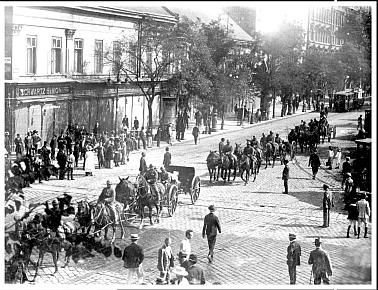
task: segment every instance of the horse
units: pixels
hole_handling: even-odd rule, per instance
[[[119,177],[120,182],[116,185],[115,190],[116,195],[115,196],[115,200],[119,202],[124,205],[124,209],[127,210],[136,211],[137,203],[136,205],[137,189],[136,184],[135,184],[130,181],[129,182],[129,177],[125,178],[123,178]]]
[[[272,168],[273,168],[275,164],[276,156],[279,152],[279,146],[278,144],[274,142],[274,143],[269,142],[266,144],[266,148],[264,153],[265,157],[266,166],[265,169],[266,169],[269,163],[270,166],[270,158],[274,159],[273,160],[272,164]]]
[[[125,238],[124,237],[125,233],[121,217],[121,213],[124,217],[123,211],[124,211],[123,205],[116,201],[110,204],[98,203],[91,207],[91,219],[94,226],[94,231],[95,235],[99,236],[102,230],[104,229],[104,239],[106,240],[108,239],[107,234],[110,225],[112,228],[112,234],[111,243],[114,243],[115,239],[117,225],[120,224],[122,232],[121,233],[121,239]]]
[[[92,204],[85,200],[82,200],[77,202],[77,208],[76,219],[78,222],[80,226],[81,232],[84,233],[84,232],[88,235],[90,232],[92,225],[91,209],[92,209],[94,205],[93,201]]]
[[[219,153],[216,151],[210,151],[210,152],[206,160],[208,169],[210,176],[210,182],[211,184],[213,179],[215,182],[215,178],[218,182],[219,176],[219,175],[221,160]]]
[[[260,166],[261,168],[262,158],[263,152],[262,151],[258,146],[254,146],[256,147],[253,147],[253,155],[255,163],[253,164],[253,168],[255,176],[254,181],[255,179],[257,174],[259,174]]]
[[[319,124],[318,130],[319,138],[321,138],[322,142],[323,145],[324,143],[324,141],[327,136],[328,138],[329,126],[329,125],[326,121]]]
[[[229,181],[230,183],[230,177],[232,169],[233,171],[233,181],[235,180],[236,176],[237,167],[237,163],[236,160],[232,160],[230,156],[227,154],[223,154],[221,157],[221,163],[220,168],[221,172],[221,176],[225,183],[227,178],[228,183]]]
[[[140,215],[141,219],[139,228],[141,229],[143,228],[144,212],[144,208],[147,206],[149,210],[149,214],[150,224],[153,225],[152,216],[152,208],[155,207],[157,216],[156,222],[159,223],[160,221],[160,216],[163,208],[162,204],[162,200],[165,194],[165,188],[163,184],[156,182],[157,188],[160,194],[160,200],[158,200],[158,196],[153,193],[150,185],[147,181],[143,175],[137,175],[137,202]]]
[[[240,157],[240,159],[238,159],[239,163],[240,174],[242,179],[245,183],[246,186],[249,180],[251,167],[250,166],[250,159],[248,155],[242,154]],[[244,175],[245,173],[245,177]]]

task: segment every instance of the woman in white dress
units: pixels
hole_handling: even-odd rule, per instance
[[[85,154],[85,166],[84,171],[85,169],[85,175],[88,176],[88,175],[93,176],[93,172],[95,169],[95,159],[93,151],[91,146],[89,146]]]

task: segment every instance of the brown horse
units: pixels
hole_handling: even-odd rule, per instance
[[[223,154],[221,157],[221,163],[220,167],[221,171],[221,176],[225,183],[226,181],[230,182],[230,177],[232,169],[233,171],[233,181],[234,181],[236,177],[237,165],[237,160],[235,160],[230,156],[226,154]]]
[[[152,216],[152,208],[155,207],[157,217],[156,222],[159,223],[162,210],[162,200],[165,194],[165,189],[164,185],[158,182],[156,184],[160,194],[160,201],[155,192],[153,192],[150,185],[147,181],[142,175],[137,175],[137,202],[140,215],[141,219],[139,228],[141,229],[143,228],[144,212],[144,208],[147,206],[149,210],[149,214],[150,224],[153,225]]]
[[[219,174],[221,162],[220,156],[218,152],[216,151],[210,151],[210,152],[206,160],[208,169],[210,176],[210,182],[211,184],[214,179],[214,181],[219,179]]]
[[[279,153],[279,146],[278,144],[274,142],[275,143],[268,142],[266,145],[264,154],[265,156],[266,167],[265,167],[266,169],[269,163],[270,166],[270,159],[272,159],[272,168],[274,167],[276,158]]]

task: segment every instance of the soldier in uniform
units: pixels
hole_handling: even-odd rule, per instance
[[[103,189],[97,201],[97,204],[103,203],[104,204],[109,204],[113,202],[115,196],[113,188],[111,187],[111,183],[108,179],[106,183],[107,186],[104,188]]]
[[[260,140],[260,145],[263,147],[261,148],[265,148],[265,147],[267,143],[267,138],[263,132],[262,135],[262,136]]]
[[[243,153],[244,154],[249,157],[250,161],[252,162],[253,151],[253,147],[251,145],[251,141],[249,140],[247,140],[247,146],[244,148]]]
[[[223,153],[223,149],[225,145],[224,141],[225,143],[225,138],[221,138],[221,141],[219,143],[219,153],[222,154]]]
[[[57,200],[55,198],[52,202],[52,208],[50,209],[47,200],[45,203],[45,212],[47,216],[48,224],[47,226],[55,233],[56,236],[58,229],[61,223],[61,217],[62,213]]]
[[[271,144],[274,140],[274,135],[272,131],[270,131],[270,133],[266,138],[266,143],[270,142]]]
[[[233,153],[233,148],[230,144],[230,140],[227,140],[226,142],[226,146],[225,144],[222,150],[224,151],[222,153],[228,156],[233,163],[234,164],[236,164],[237,160],[237,159]]]
[[[282,143],[282,139],[280,137],[278,133],[277,133],[275,138],[274,141],[275,143],[280,144]]]
[[[289,161],[285,159],[284,162],[285,167],[284,168],[282,174],[282,180],[284,180],[284,187],[285,191],[282,193],[288,194],[288,184],[289,174],[289,170],[288,163]]]
[[[150,163],[149,168],[145,174],[145,178],[148,183],[150,184],[151,190],[152,191],[151,193],[156,195],[158,199],[158,201],[159,203],[161,199],[159,190],[157,186],[158,176],[159,178],[158,173],[155,167],[151,164]]]
[[[309,164],[307,165],[311,166],[313,175],[313,179],[315,179],[318,172],[318,170],[321,164],[320,159],[317,153],[316,148],[311,154],[309,160]]]
[[[312,263],[312,272],[314,279],[314,284],[317,285],[321,284],[321,280],[323,280],[323,283],[328,285],[329,283],[329,276],[332,276],[332,268],[331,261],[329,257],[328,253],[321,248],[321,244],[320,237],[315,239],[315,243],[316,249],[312,251],[311,251],[308,263],[311,265]]]
[[[290,233],[289,236],[290,243],[288,247],[287,248],[287,262],[290,280],[290,284],[295,284],[296,282],[296,266],[299,266],[300,264],[301,249],[300,245],[296,240],[296,235]]]
[[[251,142],[252,147],[254,147],[255,148],[259,146],[259,143],[255,136],[253,136]]]
[[[17,134],[16,139],[15,137],[14,142],[16,147],[15,151],[17,155],[18,154],[22,155],[22,146],[23,142],[21,136],[20,138],[20,134]]]

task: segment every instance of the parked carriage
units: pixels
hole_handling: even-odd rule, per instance
[[[178,173],[178,180],[177,184],[172,184],[177,186],[177,190],[176,194],[180,194],[182,193],[190,195],[191,201],[193,205],[198,199],[200,193],[201,185],[200,177],[195,175],[195,168],[193,167],[178,166],[174,165],[170,165],[167,169],[168,172],[174,173],[174,172]],[[176,191],[172,189],[173,190],[172,195]],[[176,203],[177,205],[177,198]]]

